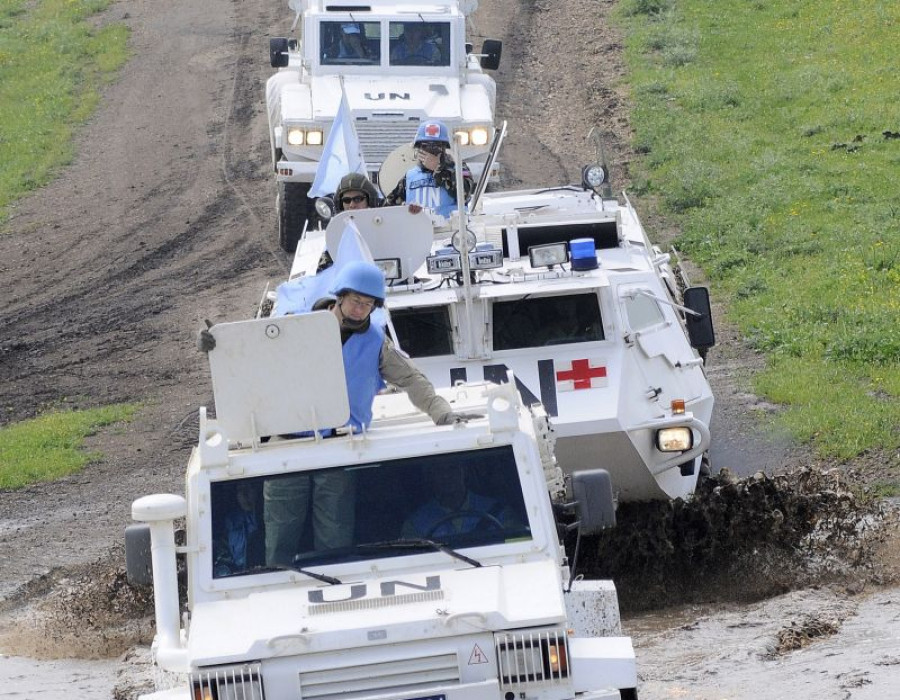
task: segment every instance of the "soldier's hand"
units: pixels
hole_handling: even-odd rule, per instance
[[[207,328],[201,329],[198,334],[197,341],[197,346],[200,351],[208,353],[216,347],[216,342],[215,338],[210,331],[213,325],[210,321],[206,320]]]
[[[417,154],[418,159],[422,167],[433,172],[441,165],[441,160],[440,156],[420,149]]]
[[[435,422],[438,425],[453,425],[479,419],[484,417],[483,414],[449,412],[440,416]]]
[[[458,413],[454,412],[454,423],[465,423],[472,420],[476,420],[484,418],[484,414],[474,413]]]

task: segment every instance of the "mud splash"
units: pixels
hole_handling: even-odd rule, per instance
[[[580,569],[588,578],[611,578],[616,582],[622,610],[635,611],[689,603],[755,601],[811,585],[832,582],[861,585],[891,581],[897,574],[881,557],[882,550],[898,530],[896,511],[865,495],[856,485],[856,475],[836,469],[804,468],[771,477],[761,472],[740,481],[726,470],[704,480],[691,500],[620,505],[617,514],[617,526],[607,534],[583,543]]]
[[[46,660],[72,658],[89,659],[106,659],[120,655],[135,644],[150,643],[153,632],[153,600],[151,587],[133,587],[126,581],[123,547],[115,547],[108,557],[85,566],[67,570],[57,569],[31,582],[5,601],[0,609],[4,619],[0,636],[0,653]]]

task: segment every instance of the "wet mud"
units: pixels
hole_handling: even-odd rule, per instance
[[[784,700],[891,700],[900,696],[900,597],[896,588],[854,594],[842,586],[808,588],[748,605],[721,604],[681,606],[627,617],[622,621],[634,643],[637,658],[640,700]],[[783,641],[798,648],[781,647]]]
[[[895,562],[883,553],[898,537],[897,511],[861,491],[855,474],[841,470],[806,467],[775,476],[760,473],[739,480],[727,469],[704,479],[691,500],[620,505],[615,529],[582,544],[579,571],[589,578],[612,578],[616,583],[622,608],[629,612],[687,603],[753,601],[809,586],[839,581],[858,586],[895,582],[897,575]]]
[[[149,644],[153,634],[153,588],[131,586],[126,580],[123,549],[116,546],[108,558],[73,569],[57,569],[30,582],[3,603],[3,608],[12,610],[4,616],[4,624],[0,632],[0,651],[42,660],[69,659],[75,650],[79,659],[107,659],[119,656],[135,644]]]

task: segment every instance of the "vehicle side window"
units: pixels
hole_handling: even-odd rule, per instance
[[[429,357],[452,354],[453,349],[451,323],[448,307],[443,306],[426,307],[391,310],[391,318],[396,334],[396,340],[401,348],[413,358]]]
[[[638,331],[663,323],[665,319],[657,301],[650,297],[640,294],[636,294],[632,296],[623,296],[622,299],[629,326],[634,331]]]
[[[540,297],[527,296],[513,301],[494,301],[493,306],[493,347],[494,351],[598,341],[603,340],[604,336],[598,297],[594,293]]]
[[[244,573],[265,564],[263,512],[263,484],[261,479],[246,479],[238,481],[217,483],[212,485],[211,494],[213,533],[213,574],[216,578]]]

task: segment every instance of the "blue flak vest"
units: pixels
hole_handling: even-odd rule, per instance
[[[372,419],[372,405],[375,395],[386,386],[380,372],[380,354],[384,343],[385,331],[382,325],[373,317],[366,332],[352,334],[342,348],[343,361],[347,385],[350,410],[350,418],[349,423],[355,431],[360,431],[363,426],[368,427]]]
[[[406,178],[406,203],[417,203],[424,208],[428,208],[446,218],[450,216],[451,212],[457,208],[457,202],[446,189],[437,185],[432,172],[425,170],[419,166],[415,166],[407,171]]]

